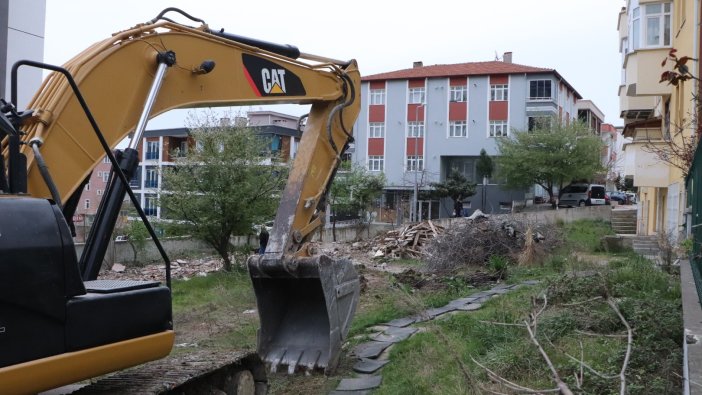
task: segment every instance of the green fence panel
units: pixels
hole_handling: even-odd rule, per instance
[[[688,203],[691,208],[691,230],[693,241],[693,250],[690,262],[700,303],[702,303],[702,257],[700,253],[702,250],[701,246],[702,244],[702,149],[698,146],[690,171],[686,180],[687,198]]]

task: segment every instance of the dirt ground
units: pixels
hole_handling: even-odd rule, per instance
[[[251,333],[251,328],[257,327],[258,318],[255,303],[239,311],[226,311],[213,305],[208,305],[203,308],[175,314],[174,319],[176,338],[173,353],[179,355],[200,351],[205,348],[220,350],[236,344],[238,348],[255,349],[255,333]],[[434,289],[443,285],[436,277],[425,275],[419,265],[410,265],[406,262],[373,259],[373,247],[369,242],[347,243],[325,242],[316,244],[320,252],[334,258],[349,258],[354,264],[361,279],[362,295],[357,311],[361,311],[372,306],[391,286],[393,280],[414,288]],[[317,373],[289,376],[285,373],[269,374],[270,394],[328,393],[334,389],[341,377],[348,376],[355,360],[347,355],[347,350],[342,350],[341,360],[335,376],[327,376]],[[222,269],[221,260],[216,257],[205,257],[196,259],[173,259],[173,279],[187,279]],[[102,271],[100,279],[163,280],[165,266],[162,263],[140,267],[126,267],[118,266]],[[477,284],[493,282],[495,278],[483,277],[479,274],[471,279]]]

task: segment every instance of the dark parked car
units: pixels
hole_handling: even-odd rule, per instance
[[[629,197],[625,192],[615,191],[611,191],[607,193],[609,194],[611,200],[619,202],[619,204],[629,204]]]

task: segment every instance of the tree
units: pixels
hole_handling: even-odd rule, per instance
[[[354,165],[347,171],[338,173],[334,179],[331,187],[330,196],[330,203],[332,211],[334,214],[332,218],[332,232],[334,241],[336,241],[336,218],[338,214],[343,212],[354,213],[360,215],[360,229],[371,219],[369,214],[373,203],[382,194],[386,180],[384,174],[375,175],[369,172],[365,167]]]
[[[475,194],[475,184],[471,182],[462,174],[458,171],[452,170],[448,175],[444,182],[434,183],[429,184],[434,189],[433,193],[438,197],[443,198],[450,197],[454,202],[454,216],[457,217],[461,216],[462,208],[462,200]]]
[[[487,155],[485,149],[481,149],[479,158],[476,164],[476,170],[478,178],[482,181],[484,177],[491,178],[494,170],[494,165],[491,157]]]
[[[529,187],[535,184],[542,186],[554,202],[554,187],[562,188],[566,183],[581,179],[588,180],[605,169],[600,160],[602,145],[601,139],[595,135],[582,123],[575,122],[565,125],[555,119],[548,123],[541,123],[534,131],[514,131],[509,137],[496,139],[499,155],[497,159],[499,177],[504,180],[507,187],[518,188]]]
[[[481,207],[484,209],[486,205],[487,189],[487,183],[489,178],[491,178],[494,170],[494,165],[492,159],[486,153],[485,149],[481,149],[479,157],[476,164],[476,170],[478,178],[482,183],[481,194]]]
[[[250,129],[238,126],[221,126],[218,115],[212,112],[191,115],[192,130],[191,134],[197,145],[188,151],[186,156],[177,160],[176,165],[164,171],[163,177],[167,192],[162,192],[160,204],[172,218],[179,220],[189,229],[192,235],[203,240],[214,248],[223,259],[225,271],[231,271],[232,263],[229,254],[233,249],[229,239],[233,235],[242,235],[250,233],[253,224],[260,223],[274,215],[279,195],[285,180],[286,172],[267,158],[264,142]]]

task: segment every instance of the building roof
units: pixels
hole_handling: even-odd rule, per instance
[[[165,136],[174,137],[188,137],[190,128],[169,128],[167,129],[160,129],[146,130],[144,133],[144,137],[158,137],[162,136],[167,137]]]
[[[300,138],[302,133],[299,130],[283,127],[276,125],[263,125],[261,126],[249,126],[248,128],[255,130],[257,134],[262,135],[260,134],[276,135],[289,136],[297,138]]]
[[[463,76],[492,75],[507,74],[526,74],[549,73],[555,74],[557,78],[572,90],[579,100],[583,97],[554,69],[542,68],[529,66],[501,61],[488,61],[484,62],[473,62],[454,64],[444,64],[414,67],[412,68],[370,75],[362,77],[362,81],[396,80],[401,79],[412,79]]]

